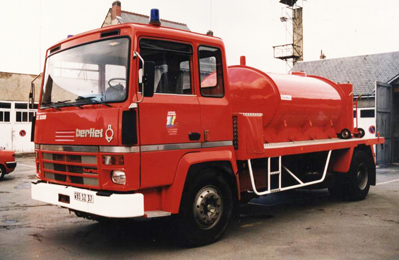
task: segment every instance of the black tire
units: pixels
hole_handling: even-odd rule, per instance
[[[6,173],[6,170],[4,166],[0,165],[0,180],[3,180]]]
[[[357,201],[365,199],[368,194],[370,186],[371,175],[373,172],[374,163],[371,157],[365,152],[361,150],[355,150],[350,167],[349,172],[345,173],[339,174],[337,181],[334,186],[330,187],[329,191],[332,196],[344,198],[345,200],[352,201]]]
[[[337,173],[336,175],[335,173],[333,184],[332,182],[328,188],[328,192],[329,191],[331,197],[338,199],[342,199],[343,197],[343,189],[342,187],[343,183],[342,178],[343,173]]]
[[[203,246],[214,242],[218,240],[226,229],[232,217],[234,202],[231,187],[227,181],[222,177],[221,173],[213,169],[209,168],[201,171],[188,181],[183,192],[182,200],[180,208],[180,212],[177,217],[177,229],[181,243],[185,246]]]

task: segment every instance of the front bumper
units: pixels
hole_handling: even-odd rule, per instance
[[[144,216],[144,195],[139,193],[131,194],[112,194],[108,196],[98,195],[98,192],[85,189],[62,185],[53,184],[41,182],[32,182],[31,187],[31,193],[32,199],[56,205],[70,209],[84,212],[106,217],[115,218],[127,218]],[[81,201],[83,195],[86,201],[90,200],[90,202]]]
[[[7,162],[5,163],[7,167],[7,168],[12,169],[16,167],[17,166],[17,162],[15,161],[11,162]]]

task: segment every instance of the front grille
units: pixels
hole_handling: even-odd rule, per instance
[[[61,152],[42,152],[43,164],[43,170],[45,179],[51,181],[60,182],[66,184],[74,184],[74,186],[90,186],[97,187],[99,183],[98,177],[99,179],[98,159],[96,154],[88,155],[72,154]]]

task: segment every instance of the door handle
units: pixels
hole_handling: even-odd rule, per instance
[[[188,137],[189,135],[189,140],[192,141],[196,141],[200,140],[201,134],[197,132],[189,132]]]

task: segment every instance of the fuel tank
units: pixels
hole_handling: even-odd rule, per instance
[[[353,130],[352,106],[352,84],[337,84],[324,78],[313,76],[308,76],[304,73],[282,74],[265,73],[254,68],[242,65],[228,67],[228,76],[230,87],[232,110],[233,114],[256,114],[262,117],[264,142],[266,143],[323,139],[335,138],[344,129]]]

